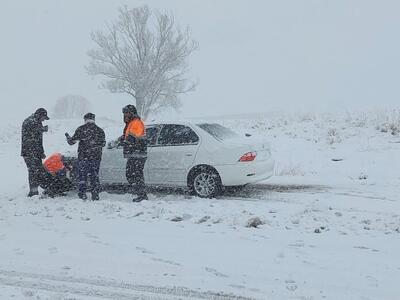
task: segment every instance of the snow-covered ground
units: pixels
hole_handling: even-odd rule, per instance
[[[189,196],[182,191],[152,190],[149,201],[131,203],[129,195],[102,193],[100,202],[81,202],[74,193],[56,199],[26,198],[27,184],[25,165],[19,155],[19,127],[7,126],[0,130],[0,162],[2,166],[0,208],[0,299],[280,299],[397,299],[399,292],[398,279],[400,275],[400,187],[400,139],[396,128],[400,128],[399,112],[358,112],[345,115],[313,114],[271,114],[218,118],[219,122],[235,129],[265,136],[270,139],[277,163],[275,176],[268,181],[236,191],[227,191],[217,199],[202,199]],[[49,121],[50,132],[44,136],[46,153],[70,149],[64,141],[64,131],[72,132],[80,122]],[[104,127],[109,140],[119,135],[119,123],[100,118],[97,123]],[[248,226],[257,219],[262,224],[257,227]]]

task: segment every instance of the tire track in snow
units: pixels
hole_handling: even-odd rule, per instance
[[[230,294],[211,292],[202,292],[193,290],[183,287],[159,287],[148,285],[139,285],[102,279],[97,279],[79,278],[68,276],[52,275],[0,270],[0,285],[31,289],[64,294],[71,294],[109,299],[122,299],[120,300],[131,299],[156,300],[161,299],[201,299],[224,300],[232,299],[233,300],[249,300],[254,298],[238,296]]]

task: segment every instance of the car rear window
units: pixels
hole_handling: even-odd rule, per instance
[[[201,124],[197,124],[198,128],[199,127],[211,135],[218,140],[225,140],[233,138],[239,137],[239,135],[233,131],[219,124],[213,123],[203,123]]]

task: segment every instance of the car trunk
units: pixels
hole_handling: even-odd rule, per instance
[[[258,138],[252,137],[242,137],[232,138],[221,141],[224,145],[224,146],[237,153],[237,159],[238,161],[243,154],[250,152],[257,152],[256,161],[264,161],[269,159],[271,155],[270,150],[270,144],[265,140]]]

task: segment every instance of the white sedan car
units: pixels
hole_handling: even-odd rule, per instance
[[[224,186],[240,186],[258,182],[273,176],[274,161],[271,155],[269,144],[249,136],[242,136],[223,126],[213,123],[166,122],[146,126],[146,131],[148,142],[148,156],[144,171],[146,185],[154,186],[185,187],[189,188],[191,192],[200,197],[215,197]],[[125,173],[126,160],[123,156],[122,147],[115,142],[109,142],[104,152],[99,174],[101,183],[105,185],[127,184]]]

